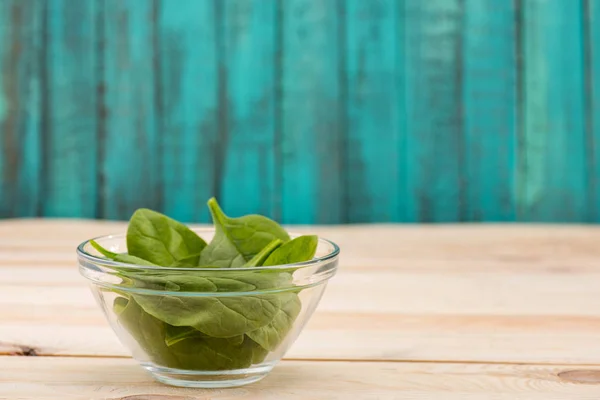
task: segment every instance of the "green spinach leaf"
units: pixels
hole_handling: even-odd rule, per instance
[[[234,340],[205,337],[198,336],[187,338],[176,343],[169,348],[174,357],[177,359],[177,368],[191,370],[226,370],[246,368],[250,367],[254,363],[259,363],[263,361],[268,352],[246,335],[242,335]]]
[[[196,329],[192,327],[183,327],[167,325],[166,333],[165,337],[165,341],[168,346],[172,346],[180,341],[192,338],[198,338],[205,339],[211,337],[202,333]],[[229,343],[235,345],[240,345],[244,339],[244,335],[240,335],[224,339]]]
[[[184,327],[174,326],[166,324],[167,327],[165,331],[165,342],[168,346],[172,346],[177,343],[183,340],[193,338],[202,338],[206,337],[206,336],[194,328],[185,326]]]
[[[286,243],[271,253],[269,257],[265,261],[263,265],[266,266],[270,266],[283,265],[297,263],[311,260],[315,255],[318,243],[318,237],[313,235],[303,235],[305,236],[300,236]]]
[[[278,295],[279,300],[281,305],[273,319],[270,323],[256,330],[248,332],[247,335],[265,349],[269,351],[274,351],[283,341],[291,330],[295,321],[301,310],[301,302],[297,294],[292,292],[285,292]]]
[[[117,297],[113,305],[113,309],[117,315],[119,322],[130,334],[136,341],[141,350],[151,359],[158,364],[166,366],[176,365],[177,361],[165,342],[165,324],[161,321],[148,314],[139,306],[135,300],[131,298]]]
[[[266,217],[258,215],[249,215],[237,218],[231,218],[225,215],[213,197],[208,203],[215,226],[215,234],[213,240],[202,252],[200,259],[200,265],[213,265],[224,268],[230,268],[241,267],[249,261],[274,240],[278,239],[284,242],[289,241],[289,236],[285,230],[274,221]]]
[[[202,293],[209,292],[251,292],[265,290],[283,289],[290,286],[290,274],[283,271],[228,271],[224,273],[218,269],[214,271],[200,271],[193,273],[181,271],[157,270],[141,271],[137,270],[124,272],[127,277],[135,282],[134,286],[140,288],[178,292]]]
[[[266,259],[278,248],[284,243],[280,239],[275,239],[266,246],[250,260],[243,266],[246,267],[251,267],[262,266]]]
[[[112,252],[104,248],[92,239],[90,243],[96,250],[106,257],[115,261],[125,263],[146,266],[157,266],[157,265],[145,260],[138,257],[127,254],[117,253]]]
[[[160,213],[146,209],[139,209],[133,215],[129,223],[127,234],[127,245],[129,254],[161,266],[169,266],[183,262],[187,265],[192,266],[198,265],[199,255],[206,246],[205,241],[184,225]]]
[[[118,316],[119,322],[130,334],[136,341],[141,349],[150,360],[159,365],[171,368],[194,370],[225,370],[246,368],[253,364],[262,362],[266,356],[268,352],[247,336],[243,335],[225,339],[212,338],[184,327],[180,328],[169,325],[147,313],[132,299],[117,297],[113,307]]]
[[[163,296],[134,294],[134,298],[147,313],[173,326],[190,326],[209,336],[219,338],[226,338],[236,336],[263,327],[271,322],[279,310],[281,305],[279,297],[275,294],[259,294],[251,296],[204,296],[200,297],[164,295]]]

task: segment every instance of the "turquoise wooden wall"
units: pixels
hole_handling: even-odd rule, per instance
[[[600,0],[0,0],[0,217],[43,216],[127,218],[136,207],[153,207],[185,221],[208,221],[205,200],[216,194],[229,214],[264,213],[288,223],[336,223],[392,221],[550,221],[597,222],[600,215]]]

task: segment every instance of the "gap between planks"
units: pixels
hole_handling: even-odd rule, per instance
[[[534,366],[558,366],[581,367],[596,367],[600,368],[600,363],[583,363],[579,362],[575,363],[561,362],[522,362],[479,360],[454,360],[400,359],[371,359],[331,358],[293,358],[284,357],[281,361],[306,362],[324,362],[337,363],[341,362],[356,363],[388,363],[411,364],[458,364],[481,365]],[[0,352],[0,357],[31,357],[50,358],[113,359],[133,359],[132,357],[124,355],[87,355],[51,354],[37,353],[32,355],[4,352]],[[34,350],[36,349],[21,345],[14,345],[16,348],[23,347]]]

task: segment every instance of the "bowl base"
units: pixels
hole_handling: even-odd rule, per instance
[[[242,386],[256,382],[264,378],[273,368],[274,364],[263,364],[244,369],[224,371],[195,371],[174,369],[157,366],[153,364],[145,363],[141,365],[158,381],[165,384],[173,386],[195,388],[224,388]]]

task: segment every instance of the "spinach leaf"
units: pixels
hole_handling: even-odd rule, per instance
[[[129,254],[161,266],[169,266],[183,262],[190,266],[198,265],[199,255],[206,246],[206,242],[184,225],[160,213],[147,209],[138,209],[133,215],[129,223],[127,234],[127,245]]]
[[[164,339],[165,335],[165,324],[161,321],[148,314],[139,306],[135,300],[131,298],[117,297],[113,305],[113,309],[117,315],[119,322],[130,334],[136,341],[138,345],[145,354],[157,364],[166,366],[178,364],[176,359],[166,344]]]
[[[176,261],[170,265],[168,266],[171,267],[196,267],[201,253],[197,253]],[[205,269],[209,266],[204,266]]]
[[[313,235],[303,235],[305,236],[300,236],[286,243],[271,253],[271,254],[265,261],[263,265],[266,266],[270,266],[283,265],[297,263],[311,260],[315,255],[318,243],[318,237]]]
[[[213,240],[201,253],[200,265],[213,265],[223,268],[241,267],[255,256],[266,246],[274,240],[278,239],[285,243],[289,240],[289,236],[285,230],[274,221],[266,217],[258,215],[249,215],[237,218],[231,218],[225,215],[213,197],[208,203],[215,226],[215,234]]]
[[[211,338],[198,332],[192,332],[188,327],[180,328],[169,325],[147,313],[132,299],[117,297],[113,307],[118,316],[119,322],[130,334],[136,341],[141,349],[150,360],[159,365],[171,368],[194,370],[224,370],[246,368],[252,364],[262,362],[266,356],[268,352],[250,338],[244,335],[226,339]]]
[[[202,293],[209,292],[252,292],[260,290],[282,289],[288,287],[291,281],[289,273],[276,271],[246,271],[222,273],[209,271],[199,271],[194,273],[178,271],[158,270],[128,272],[124,273],[127,277],[135,282],[135,287],[156,290],[162,290],[178,292]]]
[[[199,297],[164,295],[160,296],[150,295],[134,294],[133,297],[147,313],[173,326],[190,326],[209,336],[217,338],[228,338],[261,328],[271,322],[281,307],[281,302],[277,294],[260,294],[249,296],[205,296]]]
[[[247,333],[253,340],[269,350],[277,346],[279,342],[277,335],[284,337],[289,331],[300,310],[301,304],[295,292],[245,294],[237,296],[218,296],[219,292],[233,293],[238,292],[250,293],[263,290],[292,288],[292,276],[286,272],[259,271],[261,273],[241,272],[224,277],[184,275],[162,276],[149,275],[141,277],[135,286],[156,289],[164,288],[171,291],[204,292],[203,296],[182,296],[162,294],[158,295],[132,294],[137,302],[148,313],[170,325],[181,327],[191,327],[205,335],[220,338],[228,338]],[[215,296],[207,296],[207,292],[215,292]],[[253,337],[248,333],[256,330]]]
[[[165,342],[167,346],[172,346],[177,343],[185,339],[201,337],[207,337],[204,335],[197,330],[192,327],[186,327],[188,326],[180,327],[165,324],[167,327],[165,331]]]
[[[297,294],[292,292],[285,292],[278,295],[281,305],[272,321],[268,324],[256,330],[248,332],[247,335],[265,349],[269,351],[274,351],[280,345],[292,328],[295,321],[301,310],[301,302]]]
[[[129,299],[124,297],[118,297],[114,299],[113,307],[113,311],[114,311],[116,315],[120,315],[125,309],[129,303]]]
[[[99,252],[107,258],[112,259],[119,255],[104,248],[100,245],[94,240],[90,240],[90,244]]]
[[[117,253],[111,252],[103,247],[93,240],[91,240],[90,243],[96,250],[106,257],[115,261],[125,263],[146,266],[155,266],[157,265],[150,262],[140,258],[127,254]]]
[[[144,271],[126,274],[127,277],[133,280],[135,288],[141,288],[161,291],[161,290],[177,292],[215,292],[217,289],[216,285],[209,280],[201,276],[197,276],[190,274],[182,274],[174,275],[164,271],[159,270],[157,271]]]
[[[165,342],[168,346],[172,346],[180,341],[192,338],[200,338],[205,339],[210,337],[191,327],[182,327],[167,325],[166,333],[165,338]],[[224,339],[229,343],[235,345],[240,345],[244,339],[244,335],[239,335],[229,338]]]
[[[246,335],[242,335],[234,340],[197,336],[184,339],[170,347],[170,351],[177,360],[177,364],[176,368],[180,369],[195,370],[226,370],[248,368],[254,363],[259,363],[263,361],[268,352]]]
[[[284,243],[280,239],[275,239],[266,246],[250,260],[243,266],[245,267],[249,267],[262,266],[266,259],[278,248]]]

